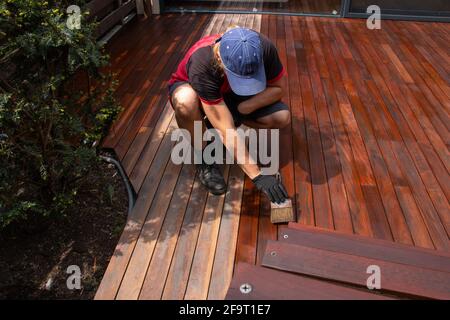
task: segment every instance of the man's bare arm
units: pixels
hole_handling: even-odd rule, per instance
[[[287,81],[285,76],[283,76],[278,80],[268,85],[268,87],[262,92],[239,104],[238,111],[243,114],[249,114],[254,111],[258,109],[279,101],[286,93]]]
[[[227,149],[230,149],[232,146],[227,145],[227,142],[231,140],[235,142],[233,146],[233,153],[236,159],[238,143],[242,143],[245,147],[245,141],[239,141],[236,139],[241,139],[237,134],[233,119],[231,113],[226,105],[223,101],[219,103],[214,105],[209,105],[202,103],[203,108],[206,115],[212,126],[220,132],[223,138],[223,142]],[[260,175],[261,171],[257,164],[251,164],[256,163],[256,159],[253,159],[253,161],[245,161],[245,164],[239,164],[242,169],[247,175],[251,179],[253,179],[259,175]],[[251,159],[247,147],[244,148],[245,153],[244,155],[245,159]],[[234,135],[227,139],[227,134]]]

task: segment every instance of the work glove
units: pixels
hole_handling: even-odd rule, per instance
[[[276,176],[272,175],[259,175],[252,180],[258,190],[260,190],[267,195],[271,202],[279,204],[284,202],[288,197],[286,190],[282,183]]]

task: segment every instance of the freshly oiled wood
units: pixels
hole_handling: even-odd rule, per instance
[[[442,77],[431,63],[427,59],[429,52],[422,50],[409,41],[405,41],[403,34],[400,34],[401,31],[394,25],[390,25],[393,34],[396,35],[395,39],[401,44],[397,47],[401,49],[401,53],[405,56],[405,60],[410,61],[404,64],[409,70],[413,71],[411,74],[415,82],[420,89],[422,94],[426,97],[429,102],[430,110],[438,114],[444,125],[448,128],[450,128],[448,111],[450,110],[450,88],[448,84],[450,80]],[[411,35],[407,32],[406,33],[407,40],[413,39]],[[440,107],[443,104],[445,108]]]
[[[376,82],[378,87],[383,95],[385,104],[379,104],[386,115],[383,119],[384,122],[390,122],[391,134],[397,137],[393,140],[398,142],[393,143],[393,149],[398,159],[409,159],[408,152],[401,141],[403,139],[407,148],[416,159],[421,159],[421,152],[417,145],[416,141],[413,136],[408,127],[414,124],[415,118],[413,117],[408,120],[404,119],[404,117],[396,108],[397,103],[401,106],[406,104],[398,91],[393,92],[396,102],[390,92],[394,86],[388,83],[392,80],[387,78],[388,70],[386,70],[384,63],[377,63],[378,57],[378,52],[369,45],[364,46],[368,51],[366,61]],[[410,176],[417,176],[415,173],[416,169],[410,165],[411,161],[406,161],[398,160],[400,167],[404,167],[403,173],[409,182],[412,189],[417,199],[425,193],[417,194],[421,187],[420,179],[415,179],[415,182],[411,184]],[[427,144],[427,140],[424,135],[420,136],[421,131],[420,127],[416,126],[412,130],[421,143],[420,145],[423,150]],[[432,230],[430,230],[431,236],[438,241],[438,247],[442,242],[439,236]],[[427,157],[431,157],[431,152],[424,152]],[[418,204],[422,206],[428,203],[423,204],[418,200]],[[380,69],[380,73],[376,70],[375,65]],[[428,206],[426,212],[430,212],[430,207]],[[425,219],[426,224],[431,220]],[[426,162],[419,160],[424,165]],[[447,173],[442,177],[448,177]],[[409,224],[414,221],[408,220]],[[383,116],[383,111],[379,113]],[[420,220],[420,217],[414,220]],[[405,195],[409,198],[409,195]]]
[[[305,47],[305,56],[307,64],[308,75],[301,75],[300,79],[304,110],[305,120],[310,161],[311,179],[313,193],[313,197],[315,221],[315,225],[326,228],[334,229],[334,225],[328,185],[328,181],[326,172],[324,156],[322,146],[322,138],[320,133],[319,124],[317,116],[317,103],[315,99],[314,83],[312,78],[317,69],[314,63],[313,39],[317,37],[317,33],[315,29],[311,29],[311,19],[307,19],[307,24],[302,34]]]
[[[335,229],[349,232],[353,231],[352,223],[349,209],[347,195],[344,184],[341,165],[337,154],[336,139],[333,132],[329,112],[329,106],[327,103],[333,103],[330,99],[326,100],[322,82],[330,78],[330,72],[324,58],[324,51],[321,44],[323,41],[320,31],[318,36],[315,40],[313,47],[315,52],[315,61],[310,61],[311,67],[311,78],[315,101],[316,101],[318,121],[324,157],[333,215],[333,221]],[[312,20],[310,25],[316,32],[320,29]]]
[[[333,131],[336,138],[336,146],[342,169],[342,175],[345,187],[346,195],[346,199],[348,203],[349,216],[345,215],[341,217],[341,222],[335,220],[336,230],[353,230],[356,234],[371,235],[371,230],[368,211],[365,202],[363,193],[359,183],[359,177],[354,162],[349,141],[348,140],[339,110],[338,101],[335,101],[333,95],[333,85],[331,81],[324,79],[324,91],[329,94],[329,109],[331,117],[333,117],[335,124],[333,124]],[[346,213],[347,209],[345,204],[342,212]]]
[[[277,236],[277,225],[272,224],[270,220],[270,201],[265,195],[261,195],[260,198],[259,208],[257,210],[259,211],[258,226],[257,238],[256,259],[256,265],[260,264],[263,254],[265,248],[265,244],[268,239],[276,240]],[[268,31],[269,24],[264,22],[263,27],[265,28],[259,31],[265,35],[269,35]],[[248,25],[248,27],[258,30],[258,26],[254,25]],[[256,22],[252,19],[252,23]],[[287,99],[288,103],[289,105],[289,99]],[[281,145],[284,143],[280,141]],[[280,162],[283,163],[282,158]],[[292,209],[295,210],[295,208]]]
[[[185,295],[185,300],[206,300],[208,293],[208,288],[210,282],[218,236],[224,202],[226,195],[217,196],[209,194],[204,210],[203,217],[195,251]],[[228,181],[229,165],[225,166],[223,174],[226,182]]]
[[[349,64],[349,69],[353,75],[354,80],[352,84],[348,83],[348,89],[355,90],[360,99],[357,99],[352,95],[355,108],[355,115],[363,136],[377,183],[382,202],[385,209],[385,213],[388,220],[392,236],[396,241],[408,244],[412,244],[412,238],[402,211],[394,188],[392,175],[389,175],[389,170],[395,174],[398,170],[389,144],[384,142],[389,140],[383,125],[378,117],[378,113],[372,112],[378,109],[376,103],[366,88],[368,80],[364,80],[357,70],[355,64]],[[364,61],[358,49],[357,45],[355,45],[354,55],[360,57],[363,64]]]
[[[295,195],[294,177],[293,156],[292,133],[292,126],[291,123],[280,130],[280,145],[283,146],[279,151],[280,167],[280,172],[283,178],[283,183],[289,196]],[[278,54],[284,66],[287,66],[287,57],[286,53],[284,20],[282,16],[270,16],[270,18],[274,17],[276,20],[269,26],[269,35],[276,45],[277,46]],[[287,93],[283,99],[289,106],[290,104],[291,98],[288,90]],[[295,197],[292,204],[294,212],[296,210]],[[284,77],[285,84],[288,77]]]
[[[421,160],[421,154],[412,153],[413,158],[421,174],[422,178],[428,189],[432,200],[439,213],[445,213],[441,217],[448,234],[450,223],[448,220],[449,213],[448,204],[448,190],[450,179],[449,175],[441,165],[440,161],[432,157],[435,151],[426,148],[432,152],[424,152],[434,173],[430,170],[426,161]],[[407,104],[413,112],[409,114],[413,117],[413,113],[422,127],[425,133],[441,158],[444,165],[448,170],[450,163],[448,150],[442,140],[447,141],[449,133],[447,128],[440,127],[440,119],[432,114],[428,107],[428,103],[423,97],[418,88],[409,86],[413,91],[406,96]],[[425,146],[427,139],[422,136],[420,141],[425,142],[420,146]],[[440,183],[440,187],[437,182],[435,175]],[[419,127],[417,134],[421,132]],[[407,54],[409,51],[402,51]],[[441,185],[444,191],[440,190]],[[411,57],[408,53],[407,57]]]
[[[129,144],[134,138],[137,132],[137,128],[144,124],[147,126],[152,126],[154,119],[153,114],[158,114],[166,103],[167,95],[167,90],[164,84],[169,77],[173,67],[181,57],[185,49],[200,36],[200,27],[206,21],[206,17],[202,16],[199,20],[199,24],[192,24],[194,29],[184,28],[180,36],[174,37],[178,40],[185,38],[182,44],[177,47],[177,42],[165,41],[159,46],[152,49],[163,54],[158,60],[158,63],[152,68],[147,67],[151,62],[141,70],[138,69],[134,79],[139,80],[135,90],[139,90],[137,96],[139,97],[136,110],[133,114],[132,118],[127,122],[127,125],[115,148],[119,156],[123,157]],[[191,15],[190,20],[195,19]]]
[[[184,165],[182,169],[169,205],[164,222],[157,243],[140,292],[139,299],[146,300],[161,299],[162,294],[165,282],[176,245],[186,209],[194,182],[196,169],[191,165]]]
[[[235,263],[242,261],[250,263],[255,263],[256,259],[257,249],[258,227],[259,213],[260,193],[255,187],[252,181],[246,176],[244,178],[244,189],[242,197],[242,203],[244,204],[241,209],[241,216],[239,222],[239,231],[237,239],[237,246],[235,254]],[[234,15],[230,23],[232,25],[245,25],[246,21],[241,18],[241,16],[247,17],[245,15]]]
[[[447,129],[443,128],[438,132],[430,121],[430,120],[427,116],[423,111],[422,107],[415,97],[412,92],[405,96],[410,106],[411,110],[418,120],[425,133],[429,138],[431,143],[442,160],[447,169],[450,169],[450,165],[448,164],[450,161],[450,156],[448,152],[444,152],[447,145],[450,141],[449,137],[449,133]],[[410,91],[404,86],[400,86],[401,90],[405,92]],[[444,151],[441,151],[443,147]],[[437,124],[434,125],[437,126]]]
[[[362,104],[352,79],[344,79],[344,87],[347,93],[350,104],[345,103],[340,105],[344,120],[347,126],[347,130],[352,146],[361,182],[361,186],[366,202],[369,211],[373,234],[379,238],[392,239],[392,235],[389,226],[385,210],[377,183],[385,183],[386,175],[384,162],[378,156],[379,152],[373,138],[371,125],[361,112]],[[347,69],[345,73],[349,74],[348,66],[354,64],[351,60],[342,65],[339,65],[340,70]],[[352,53],[355,57],[354,49]]]
[[[302,75],[300,78],[303,101],[304,101],[304,109],[306,133],[309,153],[310,171],[314,210],[314,224],[321,227],[332,228],[333,226],[330,202],[324,163],[317,123],[317,119],[315,114],[313,98],[310,80],[309,77]]]
[[[331,232],[326,230],[314,229],[302,226],[297,224],[294,229],[292,225],[279,229],[279,241],[285,242],[332,251],[372,258],[423,268],[446,272],[450,272],[450,255],[441,254],[434,250],[429,250],[419,249],[415,247],[372,238],[352,235],[348,235],[338,232]]]
[[[425,192],[426,188],[424,182],[432,183],[433,175],[425,175],[424,169],[429,171],[427,163],[420,159],[421,152],[417,147],[416,140],[405,139],[406,144],[411,151],[411,155],[416,162],[420,164],[418,172],[408,153],[400,152],[404,145],[401,143],[393,142],[394,150],[398,150],[397,155],[399,160],[399,164],[408,168],[403,171],[409,183],[419,206],[424,217],[425,222],[436,247],[442,249],[447,248],[448,244],[448,237],[444,235],[445,231],[442,231],[442,225],[439,218],[430,201],[430,195]],[[429,143],[427,138],[423,135],[422,130],[415,117],[409,108],[409,104],[402,95],[401,91],[396,84],[392,83],[388,86],[401,112],[399,116],[393,109],[391,112],[395,117],[401,121],[401,116],[405,117],[407,125],[411,127],[411,130],[419,141],[424,145]],[[388,83],[392,80],[387,77],[388,73],[383,64],[378,64],[382,74]],[[398,129],[403,130],[402,135],[408,134],[405,127],[400,125]],[[373,57],[377,57],[378,53],[375,51]]]
[[[416,129],[412,131],[416,134],[422,133],[422,129],[425,134],[429,136],[430,141],[442,158],[445,166],[449,171],[449,164],[448,153],[442,151],[446,151],[442,144],[441,138],[448,144],[448,140],[449,132],[443,128],[439,131],[439,135],[436,135],[433,127],[430,123],[430,119],[438,129],[443,126],[442,125],[439,118],[448,119],[449,115],[448,110],[445,113],[445,106],[450,104],[448,98],[439,103],[433,95],[429,93],[430,89],[434,87],[429,83],[433,81],[427,77],[425,82],[415,73],[420,73],[420,66],[418,62],[415,62],[413,57],[409,50],[412,50],[411,46],[408,42],[407,50],[403,44],[399,48],[403,48],[402,52],[405,56],[405,58],[414,61],[410,63],[405,63],[407,66],[414,62],[414,67],[411,66],[411,70],[415,71],[414,75],[421,91],[417,92],[418,87],[410,85],[406,88],[404,86],[400,88],[409,93],[404,96],[409,97],[409,101],[411,105],[411,112],[408,114],[415,115],[414,120],[411,124],[418,122],[421,126],[416,126],[419,130]],[[436,117],[429,107],[429,103],[434,104],[438,103],[437,107],[441,112],[446,114],[446,116]],[[415,97],[423,101],[420,107],[417,107],[418,102],[413,98]],[[429,140],[423,136],[418,136],[418,141]],[[422,95],[425,95],[429,102],[425,102]],[[436,91],[432,93],[436,95]]]
[[[151,123],[155,117],[148,116],[152,114],[158,114],[166,103],[167,95],[167,89],[163,84],[170,76],[172,69],[165,67],[176,65],[177,61],[182,58],[182,50],[176,50],[177,46],[175,42],[167,41],[160,46],[159,50],[162,55],[158,60],[158,62],[154,68],[147,68],[141,71],[142,76],[141,79],[146,83],[150,83],[151,89],[147,89],[145,85],[139,88],[145,90],[142,95],[143,99],[140,103],[123,134],[115,147],[116,152],[121,158],[125,155],[130,143],[134,138],[140,126],[149,118]],[[187,37],[187,41],[183,42],[182,47],[187,45],[199,36],[198,30],[183,30],[183,35]],[[195,28],[199,28],[203,23],[194,24]],[[200,21],[203,22],[205,18],[200,17]],[[154,105],[157,100],[159,103]]]
[[[435,59],[432,60],[433,64],[437,66],[441,66],[445,72],[443,72],[444,78],[449,76],[450,68],[449,63],[450,65],[450,56],[448,53],[448,42],[447,47],[443,47],[437,44],[433,38],[428,35],[430,34],[425,33],[423,29],[423,24],[416,23],[412,23],[410,29],[413,33],[417,32],[421,35],[421,39],[423,43],[422,46],[433,50],[429,50],[434,53],[437,53]],[[446,25],[445,24],[441,24],[440,27],[445,29]],[[449,79],[450,78],[446,78],[448,82]]]
[[[416,267],[379,260],[314,248],[273,241],[269,241],[267,245],[266,254],[263,260],[263,265],[281,270],[308,275],[330,280],[339,281],[364,287],[368,278],[367,268],[372,265],[378,266],[381,271],[381,290],[391,292],[435,299],[450,299],[450,273]]]
[[[197,176],[191,193],[188,206],[186,209],[182,227],[179,235],[178,240],[164,288],[162,299],[183,299],[185,294],[198,237],[208,192],[201,184]]]
[[[450,96],[450,87],[448,84],[450,77],[447,75],[443,75],[442,71],[435,67],[435,64],[431,64],[430,61],[425,61],[422,60],[421,63],[426,72],[427,73],[418,71],[422,78],[428,82],[429,80],[428,86],[429,88],[440,102],[445,106],[445,110],[448,111],[450,110],[450,102],[447,100]],[[417,48],[421,55],[425,57],[429,60],[430,52],[423,47],[417,47]],[[448,118],[447,114],[444,119]],[[447,127],[449,126],[447,123]],[[438,71],[435,70],[438,69]]]
[[[330,75],[331,79],[322,79],[325,96],[327,97],[328,107],[333,127],[333,132],[336,139],[336,143],[342,169],[342,173],[344,180],[353,229],[356,234],[367,235],[371,234],[368,212],[360,185],[360,181],[353,157],[350,144],[339,108],[339,103],[347,103],[347,97],[341,82],[339,72],[336,63],[341,63],[332,52],[332,46],[328,43],[333,43],[334,38],[343,38],[340,32],[335,32],[335,35],[330,35],[328,41],[322,41],[322,46],[326,62],[330,69]],[[333,22],[330,27],[336,31],[335,22]],[[347,56],[344,51],[342,56]],[[341,49],[343,45],[339,42]],[[321,30],[325,32],[326,28]]]
[[[149,23],[140,23],[146,25],[155,31],[154,33],[145,33],[141,40],[137,45],[137,47],[131,46],[125,55],[124,62],[127,64],[121,67],[118,61],[119,66],[111,68],[113,72],[119,73],[119,86],[116,94],[120,99],[121,104],[124,108],[124,110],[116,121],[111,129],[112,137],[106,139],[105,144],[115,147],[133,118],[140,104],[155,82],[150,80],[155,76],[149,77],[141,70],[147,65],[152,64],[152,61],[157,61],[163,52],[162,45],[166,35],[173,33],[177,30],[177,27],[183,23],[184,19],[176,21],[169,18],[168,20],[162,19],[164,21],[151,19]],[[139,29],[135,30],[134,28],[127,31],[137,35],[144,32]],[[134,90],[129,90],[133,82],[138,88]],[[145,60],[146,64],[142,64]],[[139,73],[134,71],[139,70]]]
[[[235,255],[236,250],[242,200],[242,196],[244,183],[244,174],[241,170],[238,165],[231,165],[228,184],[228,193],[226,194],[217,243],[208,294],[208,299],[215,300],[224,298],[231,280],[233,272]]]
[[[127,24],[107,45],[107,50],[111,57],[112,64],[108,68],[117,75],[119,81],[119,85],[116,92],[117,96],[121,98],[123,94],[126,90],[122,89],[127,88],[128,84],[123,82],[124,76],[129,74],[133,67],[138,61],[133,58],[136,57],[140,54],[145,51],[149,52],[155,41],[161,40],[160,33],[163,29],[162,24],[170,22],[171,18],[165,19],[163,20],[156,17],[151,17],[144,23],[139,19],[135,19],[133,23]],[[145,27],[154,29],[155,35],[146,34],[142,35]],[[126,40],[127,46],[122,46]]]
[[[380,300],[389,299],[388,297],[334,284],[328,282],[301,276],[243,263],[239,263],[226,297],[227,300],[336,300],[345,300],[349,299],[354,300]],[[246,294],[241,293],[240,286],[245,283],[250,284],[252,287],[251,293]]]
[[[117,245],[101,283],[96,293],[95,299],[113,299],[115,298],[124,274],[138,238],[142,227],[157,190],[158,185],[164,172],[164,170],[170,158],[170,150],[173,143],[170,139],[170,134],[164,138],[159,150],[149,170],[142,187],[141,192],[133,209],[128,218],[127,223]],[[171,128],[175,128],[173,121]]]
[[[290,104],[291,112],[292,129],[294,170],[297,210],[297,220],[310,225],[314,224],[314,217],[311,181],[309,175],[310,170],[304,114],[303,109],[303,100],[302,95],[298,93],[300,85],[298,72],[299,66],[296,59],[303,50],[303,45],[300,41],[296,46],[294,41],[299,41],[299,30],[298,19],[291,18],[285,22],[286,36],[287,64],[289,78],[288,84],[289,86],[289,94],[293,97]]]
[[[434,73],[434,77],[430,76],[420,67],[424,65],[424,59],[429,53],[425,50],[418,49],[414,44],[409,41],[404,41],[404,37],[398,37],[400,43],[399,48],[402,49],[401,53],[405,56],[405,60],[408,60],[412,62],[406,62],[405,65],[410,70],[413,77],[422,94],[423,94],[430,103],[424,107],[431,111],[430,112],[439,114],[439,118],[434,120],[442,120],[448,129],[449,127],[448,121],[450,108],[450,103],[448,95],[443,94],[450,89],[448,85],[449,79],[445,80],[438,75]],[[431,66],[425,63],[425,67],[430,74],[429,68],[430,69],[434,70],[435,65]],[[399,32],[395,26],[391,26],[392,34]],[[408,40],[412,38],[412,36],[408,36]],[[437,81],[440,85],[436,85]]]
[[[414,82],[410,75],[405,68],[399,59],[390,46],[386,44],[382,44],[382,48],[388,56],[402,78],[404,82],[409,83],[414,83]]]
[[[245,175],[244,182],[244,187],[241,212],[239,232],[238,234],[236,256],[235,263],[240,262],[244,262],[253,264],[256,262],[257,240],[258,227],[259,207],[260,192],[255,188],[253,182]]]
[[[387,119],[384,113],[386,108],[373,82],[369,82],[368,86],[372,93],[376,98],[378,102],[378,106],[381,106],[381,110],[379,114],[386,127],[386,131],[392,136],[381,138],[379,141],[380,149],[383,150],[383,155],[387,165],[394,187],[396,193],[410,232],[412,239],[416,245],[429,248],[434,248],[432,241],[427,231],[419,210],[415,202],[410,188],[403,174],[402,169],[395,156],[395,151],[391,144],[387,141],[391,140],[400,141],[401,139],[395,129],[390,126],[390,119]],[[383,128],[383,124],[377,123],[376,128]],[[378,116],[371,113],[372,116]]]
[[[395,196],[387,174],[387,170],[383,159],[379,157],[379,150],[370,129],[370,125],[367,119],[361,119],[365,116],[361,113],[362,103],[359,99],[358,95],[353,84],[350,81],[345,83],[345,86],[351,102],[351,106],[356,106],[352,114],[355,118],[353,120],[357,122],[358,130],[361,134],[360,138],[362,138],[367,152],[366,164],[372,167],[375,181],[374,185],[363,185],[362,187],[371,215],[370,217],[373,231],[377,237],[387,239],[392,239],[392,235],[386,215],[387,211],[395,202]],[[346,106],[349,112],[350,106]],[[382,192],[387,192],[386,194]]]
[[[151,16],[147,19],[135,19],[136,23],[132,25],[128,24],[113,38],[113,40],[107,43],[107,48],[113,63],[110,67],[114,72],[119,73],[126,69],[133,64],[135,64],[139,61],[132,60],[128,60],[129,55],[136,56],[152,46],[146,47],[146,46],[152,43],[151,41],[161,40],[159,36],[160,32],[175,21],[176,17],[173,15],[167,15],[164,20],[157,16]],[[155,35],[145,33],[145,30],[150,28],[154,29]],[[125,40],[127,42],[127,46],[122,45]]]

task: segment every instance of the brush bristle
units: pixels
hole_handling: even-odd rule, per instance
[[[271,221],[273,224],[282,223],[292,222],[296,220],[296,219],[292,206],[292,202],[288,199],[283,203],[279,204],[273,203],[271,203]]]

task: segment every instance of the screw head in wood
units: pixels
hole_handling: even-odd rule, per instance
[[[289,236],[286,234],[284,235],[283,236],[284,239],[288,239]]]
[[[248,283],[245,283],[241,285],[240,288],[241,293],[245,294],[249,294],[252,290],[252,286]]]
[[[274,251],[273,251],[269,254],[272,256],[276,256],[276,252]]]

